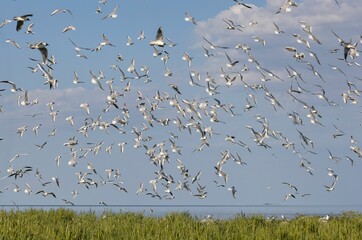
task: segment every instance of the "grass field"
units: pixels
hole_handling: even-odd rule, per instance
[[[223,220],[203,220],[192,216],[188,213],[174,213],[159,217],[147,217],[140,213],[131,213],[123,212],[117,213],[105,212],[100,215],[90,212],[78,213],[72,210],[58,209],[52,210],[0,211],[0,239],[108,239],[334,239],[362,239],[362,214],[351,212],[344,213],[336,217],[332,217],[327,221],[323,221],[319,217],[309,216],[299,216],[290,220],[269,220],[261,216],[237,216],[231,219]]]

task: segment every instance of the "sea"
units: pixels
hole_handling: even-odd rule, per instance
[[[362,213],[362,205],[275,205],[271,204],[261,205],[103,205],[98,205],[23,205],[0,205],[0,208],[7,211],[16,210],[39,209],[47,210],[60,208],[73,210],[77,212],[94,212],[95,214],[100,216],[106,212],[119,213],[121,212],[126,213],[126,212],[141,213],[147,216],[161,217],[173,213],[187,213],[194,217],[201,219],[207,217],[211,217],[215,219],[229,219],[238,216],[250,216],[257,215],[275,219],[282,218],[291,219],[300,216],[318,216],[323,217],[327,215],[332,216],[337,216],[346,212],[353,212]]]

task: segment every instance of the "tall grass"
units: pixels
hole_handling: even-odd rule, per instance
[[[319,217],[307,216],[300,216],[290,220],[268,220],[261,216],[237,216],[233,219],[223,220],[211,220],[203,221],[186,213],[174,213],[159,217],[147,217],[140,213],[123,212],[119,213],[105,212],[100,215],[90,212],[77,213],[67,209],[52,210],[0,211],[0,239],[126,239],[362,239],[362,215],[357,213],[349,212],[322,222]]]

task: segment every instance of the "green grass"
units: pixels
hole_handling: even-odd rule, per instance
[[[125,212],[117,213],[105,212],[99,216],[92,212],[78,213],[67,209],[52,210],[0,211],[0,239],[101,239],[362,239],[362,215],[358,213],[348,212],[324,222],[317,217],[309,216],[300,216],[288,221],[284,220],[268,220],[261,216],[237,216],[233,219],[209,221],[203,222],[187,213],[174,213],[161,217],[147,217],[140,213],[129,213]]]

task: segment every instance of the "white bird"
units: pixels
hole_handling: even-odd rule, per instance
[[[150,43],[148,43],[152,46],[156,46],[163,47],[167,44],[165,44],[163,34],[162,27],[159,27],[157,31],[157,32],[155,40],[150,41]]]
[[[291,12],[292,8],[291,10],[291,7],[297,7],[298,5],[297,3],[292,0],[285,0],[282,6],[277,10],[276,14],[278,14],[282,12],[282,11],[285,12]]]
[[[42,58],[43,63],[46,64],[47,59],[48,55],[48,51],[46,47],[50,45],[49,44],[45,42],[39,42],[35,44],[28,44],[28,47],[32,49],[37,49],[41,52]]]
[[[74,126],[74,117],[72,116],[68,116],[66,119],[67,122],[72,126]]]
[[[195,18],[190,15],[186,12],[185,11],[185,15],[184,19],[185,21],[193,23],[195,25],[197,25]]]
[[[72,25],[69,25],[65,27],[62,31],[62,33],[64,33],[71,30],[73,31],[77,29]]]
[[[14,40],[8,39],[6,39],[6,42],[9,43],[19,49],[21,48],[19,44]]]
[[[236,194],[237,190],[236,190],[235,186],[233,186],[227,189],[230,191],[231,191],[233,198],[236,199]]]
[[[88,115],[90,115],[89,104],[87,103],[84,103],[80,104],[80,107],[84,109]]]
[[[141,40],[145,38],[145,34],[143,30],[141,30],[140,34],[137,38],[137,40]]]
[[[68,13],[73,16],[72,12],[70,10],[66,9],[56,9],[51,13],[51,17],[52,16],[56,14],[63,13]]]
[[[28,14],[20,16],[16,16],[12,19],[17,22],[16,29],[16,31],[22,30],[21,29],[25,21],[29,21],[31,19],[28,17],[32,17],[34,15],[32,14]]]
[[[119,10],[119,5],[117,5],[108,15],[102,18],[102,19],[113,18],[117,18],[118,8]]]
[[[26,125],[21,127],[20,126],[17,130],[17,133],[21,136],[19,137],[23,137],[23,136],[25,132],[26,130],[27,132],[27,127],[29,126]]]
[[[28,25],[27,28],[26,32],[24,33],[30,34],[34,34],[33,29],[32,29],[34,25],[34,23],[32,23]]]
[[[0,28],[1,28],[7,24],[12,22],[12,20],[5,19],[4,21],[0,23]]]
[[[129,35],[128,37],[127,35],[127,41],[126,45],[129,46],[134,45],[134,43]]]
[[[91,83],[98,86],[101,90],[105,90],[104,89],[100,81],[102,78],[102,76],[96,76],[90,69],[90,73],[92,77],[91,79]]]

